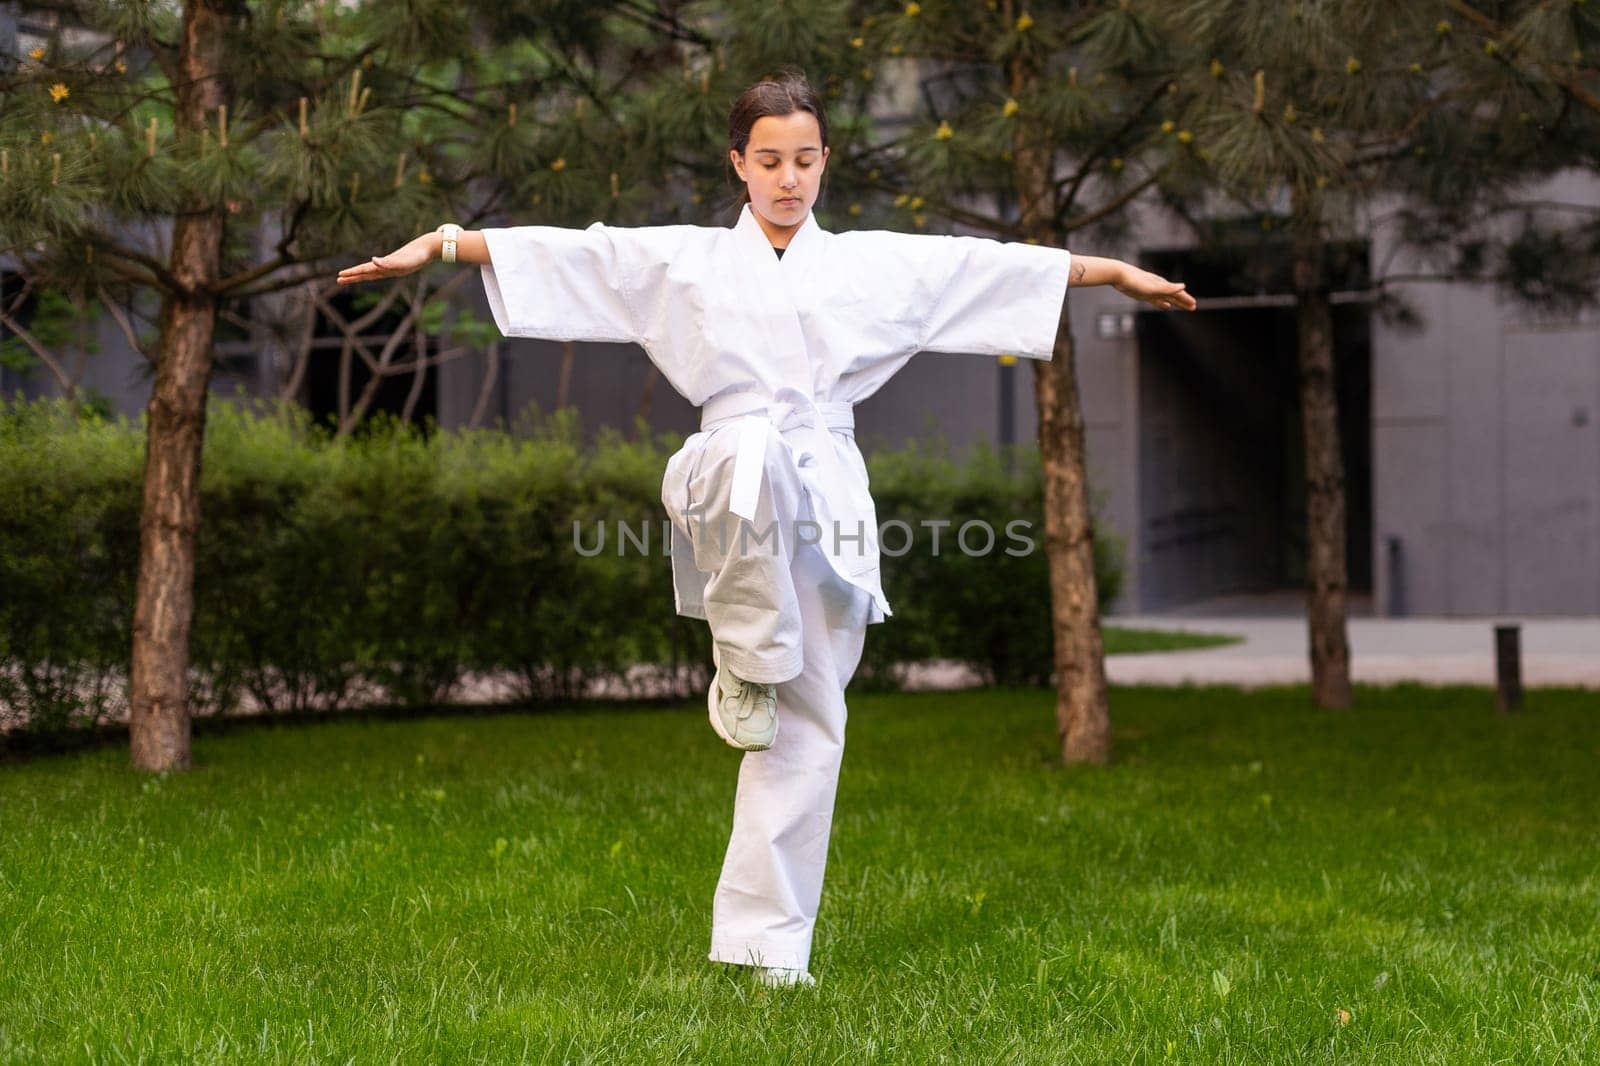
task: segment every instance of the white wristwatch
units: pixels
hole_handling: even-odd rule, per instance
[[[448,263],[456,262],[457,240],[462,228],[458,224],[446,223],[439,227],[437,231],[443,235],[442,250],[442,261]]]

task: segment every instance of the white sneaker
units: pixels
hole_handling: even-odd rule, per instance
[[[804,986],[815,986],[818,980],[806,970],[793,968],[757,966],[754,970],[756,981],[767,987]]]
[[[742,750],[765,750],[773,745],[777,733],[776,685],[746,681],[719,667],[708,690],[708,708],[711,725],[718,735],[732,747]]]

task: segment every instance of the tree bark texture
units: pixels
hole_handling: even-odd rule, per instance
[[[1108,763],[1111,756],[1111,732],[1094,560],[1093,528],[1087,482],[1086,447],[1068,310],[1064,300],[1052,360],[1033,363],[1044,493],[1044,537],[1050,584],[1056,690],[1057,733],[1064,763]],[[1025,238],[1057,246],[1064,242],[1054,226],[1054,194],[1049,146],[1020,127],[1012,147],[1016,190],[1020,206],[1020,230]],[[1025,99],[1039,74],[1018,58],[1008,69],[1011,96]]]
[[[1081,415],[1068,313],[1064,305],[1052,361],[1034,363],[1041,456],[1044,480],[1045,540],[1050,584],[1057,696],[1056,703],[1057,732],[1064,762],[1107,763],[1112,753],[1103,639],[1098,608],[1092,517],[1088,493],[1084,422]]]
[[[195,546],[200,522],[199,487],[208,385],[212,367],[217,300],[210,289],[219,276],[224,216],[215,206],[191,197],[173,222],[171,270],[181,289],[164,294],[159,317],[160,347],[156,377],[147,410],[147,432],[129,693],[131,756],[134,767],[152,771],[186,769],[191,765],[188,695],[189,638],[194,606]],[[180,138],[196,138],[225,101],[222,66],[227,6],[195,0],[185,5],[176,86],[178,131]]]
[[[1330,295],[1321,262],[1321,243],[1302,238],[1295,243],[1293,272],[1297,301],[1298,372],[1302,412],[1307,493],[1307,608],[1312,701],[1318,707],[1331,709],[1351,707],[1350,658],[1347,634],[1346,494],[1337,398]]]

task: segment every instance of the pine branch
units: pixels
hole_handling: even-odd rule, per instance
[[[166,86],[159,89],[151,89],[134,95],[121,110],[106,116],[105,121],[112,126],[118,124],[140,105],[147,102],[154,101],[171,106],[172,101],[165,91]]]
[[[1461,101],[1475,102],[1486,96],[1492,87],[1489,82],[1475,82],[1429,97],[1395,129],[1380,136],[1356,145],[1357,158],[1351,161],[1353,166],[1364,166],[1371,162],[1386,162],[1403,155],[1411,150],[1408,140],[1428,117],[1445,104]],[[1369,149],[1376,149],[1386,145],[1400,145],[1392,151],[1375,151],[1370,155],[1362,155]]]
[[[0,324],[18,337],[46,367],[54,377],[64,393],[70,397],[74,394],[76,386],[61,364],[43,344],[16,319],[6,311],[0,311]]]
[[[1164,80],[1126,120],[1119,128],[1087,155],[1075,174],[1056,183],[1057,194],[1063,198],[1059,201],[1063,212],[1075,202],[1083,183],[1092,172],[1095,163],[1130,132],[1167,93],[1166,84]],[[1069,183],[1070,187],[1063,196],[1062,187]]]
[[[482,118],[497,115],[500,111],[500,104],[478,99],[463,100],[449,91],[436,90],[422,95],[397,97],[387,103],[392,110],[403,112],[422,110],[434,112],[457,122],[468,121],[474,113]],[[522,90],[526,88],[526,83],[519,81],[510,81],[500,84],[487,84],[479,87],[480,95],[487,96],[513,89]],[[461,104],[465,111],[451,108],[450,104]],[[534,93],[544,90],[541,83]]]
[[[225,294],[233,289],[242,287],[283,267],[297,263],[296,259],[284,254],[280,251],[279,255],[275,258],[250,269],[220,280],[209,287],[210,291],[217,295]]]
[[[1574,78],[1563,77],[1542,58],[1535,58],[1534,63],[1546,78],[1584,106],[1600,114],[1600,97]],[[1505,29],[1492,17],[1478,10],[1464,0],[1444,0],[1445,6],[1468,20],[1501,44],[1507,43],[1508,35]]]
[[[444,364],[457,359],[475,354],[478,350],[469,345],[458,345],[441,351],[420,357],[410,362],[387,364],[379,373],[379,377],[391,377],[412,372],[420,368],[428,368]]]
[[[425,336],[417,327],[421,312],[427,301],[424,295],[426,286],[425,279],[418,277],[413,285],[396,285],[392,292],[406,295],[409,308],[388,338],[376,363],[355,331],[350,330],[326,301],[322,301],[323,310],[345,335],[347,353],[353,348],[367,366],[371,376],[353,407],[345,411],[335,438],[346,437],[363,418],[384,378],[390,376],[391,360],[405,338],[415,332],[418,346],[425,354]],[[438,292],[443,293],[451,286],[447,285]],[[454,281],[467,275],[463,272]],[[370,314],[361,321],[370,319]]]
[[[712,49],[716,42],[697,31],[683,25],[676,14],[660,10],[659,6],[653,11],[633,0],[623,0],[615,6],[619,15],[672,40],[694,44],[706,50]]]
[[[334,291],[338,286],[337,281],[331,280],[319,285],[314,281],[308,284],[303,295],[304,302],[299,304],[301,333],[295,363],[288,377],[284,380],[279,394],[281,399],[292,400],[299,395],[309,365],[315,331],[318,303],[321,297]]]
[[[924,197],[929,210],[943,217],[977,229],[992,233],[996,236],[1014,240],[1020,236],[1016,227],[997,218],[960,208],[941,200]],[[912,195],[911,191],[888,182],[864,180],[862,186],[871,190],[897,195]]]
[[[291,256],[286,250],[310,205],[306,200],[298,204],[287,233],[277,244],[279,260],[265,266],[233,276],[213,287],[213,291],[219,294],[227,293],[233,298],[242,300],[295,288],[327,276],[332,272],[328,262],[336,257],[331,255],[309,260]],[[458,216],[464,229],[478,228],[481,223],[492,216],[498,201],[492,200],[478,208]],[[296,273],[286,274],[266,284],[251,288],[250,283],[288,266],[304,266],[308,269]]]
[[[306,260],[290,253],[289,249],[310,207],[310,201],[302,199],[296,205],[284,233],[275,247],[277,257],[273,260],[251,269],[221,280],[211,287],[211,291],[220,294],[227,293],[236,288],[241,288],[284,267],[309,263],[320,264],[333,257],[323,256],[313,260]],[[292,279],[287,285],[273,285],[251,290],[238,294],[242,297],[257,295],[304,283],[308,278],[305,274]],[[320,275],[326,269],[318,265],[315,272]]]
[[[97,289],[102,304],[110,314],[122,332],[129,346],[153,365],[157,362],[153,353],[146,349],[140,341],[129,315],[119,302],[114,299],[102,284]]]
[[[1158,183],[1160,179],[1170,168],[1170,163],[1154,170],[1144,179],[1098,207],[1067,222],[1061,222],[1061,211],[1057,214],[1055,225],[1059,232],[1070,233],[1099,221],[1119,211],[1133,200]]]
[[[57,15],[57,26],[74,30],[93,25],[92,15],[101,4],[84,0],[30,0],[24,5],[18,5],[30,15]],[[128,54],[139,51],[141,46],[156,60],[170,81],[174,80],[178,42],[161,39],[153,34],[148,33],[123,39]],[[117,42],[108,42],[113,48]]]
[[[413,69],[399,78],[398,84],[415,90],[416,95],[396,95],[389,102],[390,107],[397,110],[426,107],[437,110],[451,118],[460,120],[468,116],[441,106],[445,102],[462,104],[468,111],[484,115],[497,114],[500,104],[493,101],[496,96],[514,93],[537,97],[545,93],[550,79],[529,77],[521,74],[499,80],[473,82],[471,98],[463,99],[459,87],[438,86],[424,79]],[[326,91],[318,86],[306,93]]]
[[[294,104],[297,109],[299,96],[314,98],[337,89],[341,91],[355,70],[361,69],[362,60],[378,51],[377,44],[371,44],[357,53],[330,55],[317,54],[316,58],[326,63],[334,64],[334,69],[325,76],[301,87]],[[286,99],[281,107],[264,111],[245,126],[230,132],[233,138],[240,141],[253,141],[271,127],[298,127],[298,114],[289,111],[290,101]],[[420,105],[408,103],[407,107]]]
[[[477,398],[467,423],[467,429],[476,429],[480,427],[488,406],[489,400],[498,381],[500,358],[500,346],[498,340],[489,342],[485,354],[485,372],[484,379]]]
[[[353,322],[345,319],[327,300],[325,292],[314,292],[313,298],[328,320],[343,336],[346,348],[356,353],[375,380],[401,373],[391,361],[408,334],[416,328],[422,312],[431,300],[446,298],[473,276],[472,272],[462,271],[430,293],[426,293],[426,279],[417,278],[414,297],[408,285],[396,285],[375,308]],[[379,354],[375,358],[361,337],[387,310],[389,306],[402,295],[407,297],[410,307],[388,336]],[[374,387],[371,383],[358,400],[351,421],[352,426],[365,411]],[[416,363],[403,364],[406,369],[414,368]]]
[[[565,75],[594,105],[598,113],[612,124],[613,128],[621,128],[622,123],[613,110],[610,103],[620,87],[632,76],[631,72],[626,72],[619,76],[618,83],[609,90],[601,88],[597,78],[587,78],[560,54],[541,48],[541,53],[555,66],[562,70]]]
[[[390,307],[402,294],[401,286],[395,285],[390,288],[374,307],[353,322],[346,321],[325,299],[334,290],[321,290],[314,293],[320,309],[329,317],[329,321],[342,330],[348,327],[348,331],[360,334],[389,312]]]
[[[338,315],[337,311],[325,299],[318,302],[328,320],[343,335],[346,349],[354,352],[362,361],[372,375],[380,376],[381,368],[387,366],[407,334],[418,310],[414,304],[386,338],[378,356],[374,357],[361,335],[364,331],[355,327]],[[397,285],[396,294],[400,291]]]
[[[304,265],[311,268],[296,274],[285,274],[275,279],[271,283],[252,288],[242,289],[230,293],[230,298],[243,300],[296,288],[319,279],[326,278],[335,272],[330,267],[311,264],[319,264],[334,257],[328,256],[317,260],[301,261],[299,265]]]
[[[295,206],[290,218],[289,223],[285,228],[282,236],[275,247],[275,251],[282,258],[287,258],[289,254],[289,246],[293,243],[304,220],[311,206],[310,199],[301,199]]]
[[[100,232],[90,232],[85,238],[95,250],[145,267],[149,276],[140,275],[135,272],[127,272],[126,267],[118,267],[113,260],[112,267],[124,279],[172,294],[184,293],[187,289],[163,264],[146,254],[119,246]]]
[[[1017,227],[997,217],[957,207],[941,200],[923,196],[930,210],[951,220],[1010,239],[1017,239],[1019,235]],[[903,148],[905,138],[897,138],[865,147],[848,160],[854,170],[869,171],[875,168],[894,167],[900,162],[895,150]],[[863,177],[858,183],[861,187],[893,196],[904,195],[922,195],[900,183],[882,179],[874,180]]]
[[[160,291],[165,291],[158,279],[151,275],[131,268],[126,264],[113,258],[102,260],[101,266],[122,281]]]

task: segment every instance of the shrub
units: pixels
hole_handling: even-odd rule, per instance
[[[191,685],[196,713],[230,713],[248,696],[266,713],[336,711],[376,700],[419,709],[450,700],[470,675],[512,676],[517,697],[530,701],[574,698],[596,677],[621,675],[637,662],[668,666],[684,697],[705,684],[710,654],[706,626],[675,614],[659,482],[677,437],[607,433],[585,448],[571,411],[528,421],[524,432],[418,430],[381,418],[355,439],[336,442],[297,408],[271,408],[246,400],[211,405],[202,468],[202,523],[197,544]],[[75,419],[59,401],[18,402],[0,405],[0,721],[48,731],[91,722],[120,708],[130,654],[144,438],[141,424],[91,415]],[[931,658],[963,660],[996,684],[1041,683],[1051,672],[1048,581],[1042,539],[1041,479],[1036,452],[978,450],[959,463],[939,447],[876,451],[868,465],[881,523],[901,522],[914,533],[910,551],[884,559],[886,587],[896,617],[870,629],[860,675],[862,685],[894,685],[894,664]],[[1101,538],[1095,543],[1102,600],[1109,603],[1119,584],[1118,547]],[[604,527],[613,542],[591,556],[575,550],[574,536]],[[621,524],[647,540],[647,552],[613,543]],[[996,533],[988,552],[982,525],[968,529],[968,554],[956,545],[963,525],[976,521]],[[891,527],[882,543],[898,552],[905,528]],[[946,521],[935,556],[930,522]],[[1017,540],[1006,537],[1012,522],[1030,523]]]

